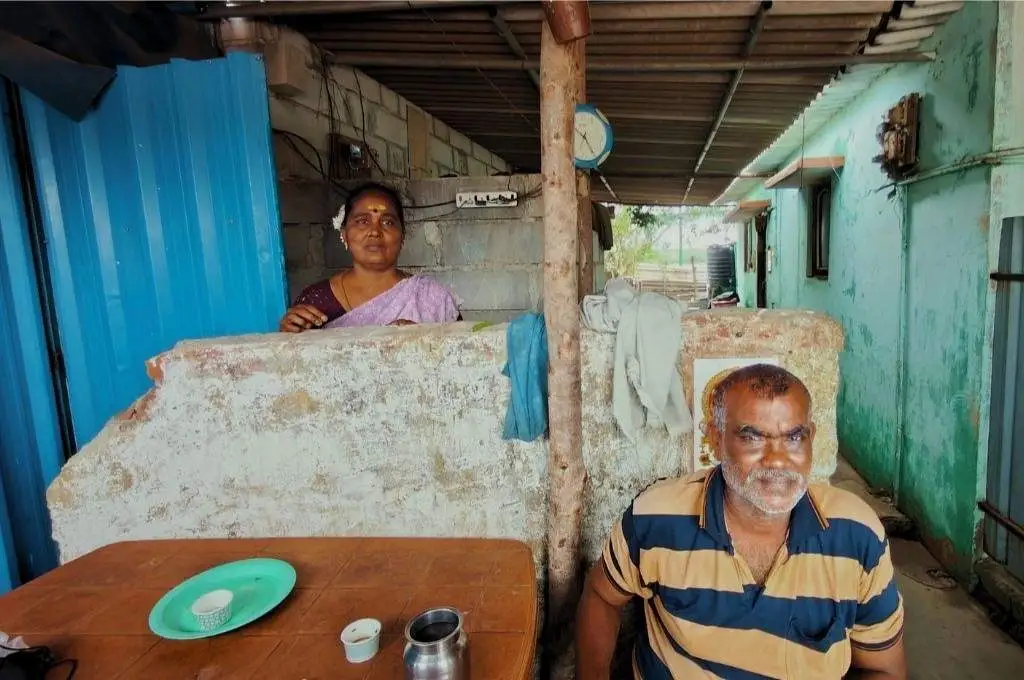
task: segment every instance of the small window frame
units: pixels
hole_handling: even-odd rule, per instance
[[[822,280],[828,280],[831,236],[833,183],[831,178],[827,178],[809,187],[808,192],[807,246],[807,277]]]

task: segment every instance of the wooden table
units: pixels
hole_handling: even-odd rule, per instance
[[[533,676],[537,618],[537,595],[532,556],[526,545],[513,541],[478,539],[309,539],[144,541],[111,545],[82,557],[0,598],[0,630],[14,636],[23,635],[29,644],[50,646],[61,658],[76,658],[80,664],[74,680],[358,680],[403,678],[403,629],[408,619],[428,607],[450,605],[463,610],[470,641],[471,677],[481,680],[526,680]],[[188,577],[220,563],[255,556],[276,557],[289,561],[298,572],[296,590],[274,612],[247,627],[215,638],[184,642],[159,639],[148,630],[148,612],[167,590]],[[379,654],[370,662],[356,666],[346,662],[338,637],[347,622],[363,617],[375,617],[385,625]]]

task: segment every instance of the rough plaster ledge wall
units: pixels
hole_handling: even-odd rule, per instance
[[[477,536],[517,538],[531,544],[539,572],[545,558],[546,446],[501,440],[508,386],[501,372],[506,357],[503,326],[472,333],[467,323],[449,326],[325,331],[294,336],[266,335],[184,343],[151,364],[158,385],[71,460],[47,492],[54,534],[64,561],[115,541],[144,538],[367,535]],[[819,434],[815,475],[824,479],[834,469],[836,452],[834,408],[842,337],[837,325],[825,317],[805,312],[715,311],[686,315],[681,365],[688,396],[694,356],[775,356],[808,383],[815,401]],[[633,445],[618,434],[611,412],[612,337],[583,333],[583,445],[589,472],[584,554],[593,559],[609,527],[635,493],[655,479],[690,470],[691,437],[673,440],[663,433],[650,433]]]

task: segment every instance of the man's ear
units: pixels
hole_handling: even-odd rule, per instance
[[[701,427],[704,437],[708,445],[717,456],[721,442],[722,434],[716,423],[712,421],[705,421]]]

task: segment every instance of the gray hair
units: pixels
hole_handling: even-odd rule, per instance
[[[747,387],[760,399],[774,399],[784,395],[794,388],[801,390],[806,396],[810,405],[811,397],[805,384],[791,372],[778,366],[767,364],[755,364],[732,371],[714,387],[711,398],[712,415],[715,427],[720,431],[725,430],[726,412],[725,399],[730,389],[741,385]]]

